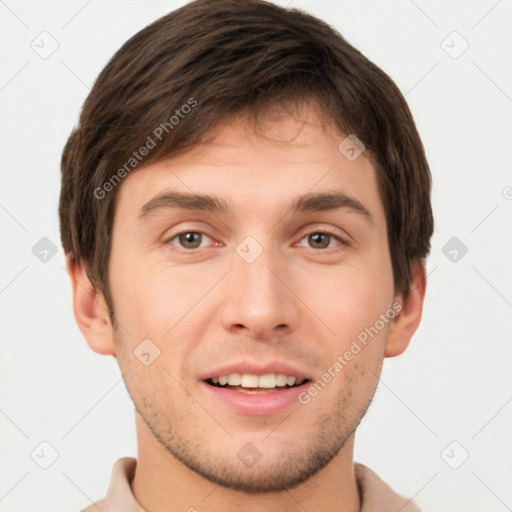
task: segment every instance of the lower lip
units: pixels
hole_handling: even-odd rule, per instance
[[[249,415],[272,415],[284,411],[291,406],[299,403],[298,395],[306,389],[310,384],[309,380],[299,386],[284,389],[274,392],[250,394],[236,391],[226,388],[216,387],[208,384],[204,381],[199,382],[210,395],[227,405],[237,413]]]

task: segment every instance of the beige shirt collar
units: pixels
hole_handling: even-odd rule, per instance
[[[357,483],[362,496],[362,503],[361,512],[398,512],[421,512],[414,502],[397,494],[375,473],[367,467],[355,462],[354,469]],[[105,498],[86,508],[81,512],[145,512],[135,499],[131,490],[131,482],[134,476],[137,459],[130,457],[123,457],[116,461],[113,467],[111,481]]]

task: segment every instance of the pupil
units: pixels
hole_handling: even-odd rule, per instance
[[[193,232],[188,232],[181,235],[180,236],[181,239],[180,242],[181,243],[187,247],[188,245],[186,244],[192,244],[194,247],[191,248],[195,248],[199,246],[200,245],[196,243],[199,238],[199,233]],[[195,244],[194,246],[194,242],[196,242]]]
[[[325,237],[327,240],[329,235],[326,235],[322,233],[316,233],[311,235],[310,234],[310,239],[313,240],[313,243],[316,244],[320,243],[321,248],[327,247],[328,246],[328,242],[323,244],[317,239],[320,237]]]

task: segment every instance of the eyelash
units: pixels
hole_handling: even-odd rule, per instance
[[[330,253],[335,252],[341,249],[349,246],[350,244],[333,231],[326,229],[321,230],[317,230],[311,231],[307,233],[301,237],[300,241],[312,234],[317,234],[326,235],[336,239],[340,243],[338,248],[332,248],[318,249],[310,248],[314,251],[319,252]],[[203,235],[205,235],[210,238],[206,233],[199,231],[190,230],[186,230],[177,233],[167,239],[166,243],[172,245],[172,241],[181,235],[189,233],[193,233]],[[178,250],[185,253],[194,253],[199,250],[204,248],[185,249],[177,246],[174,247],[178,247]]]

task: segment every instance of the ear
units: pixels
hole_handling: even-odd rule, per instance
[[[402,307],[398,314],[391,320],[385,352],[385,357],[393,357],[399,355],[405,351],[421,320],[426,286],[426,272],[424,260],[416,260],[411,265],[412,276],[413,280],[409,294],[405,297],[400,296],[395,299],[401,303]]]
[[[73,309],[75,318],[79,328],[91,349],[99,354],[115,356],[115,349],[113,339],[113,330],[108,313],[106,302],[102,293],[97,290],[90,280],[85,269],[76,259],[71,253],[66,256],[66,267],[71,278],[73,301]]]

